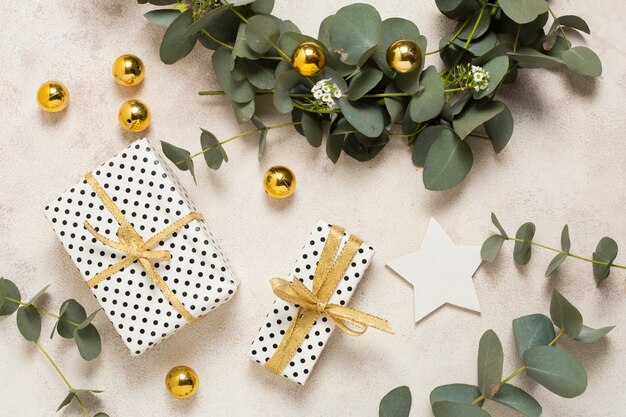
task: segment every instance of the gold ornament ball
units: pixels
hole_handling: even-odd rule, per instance
[[[117,58],[114,62],[112,68],[112,75],[117,83],[123,86],[136,86],[143,80],[145,73],[144,65],[141,59],[134,55],[126,54]]]
[[[137,100],[129,100],[120,107],[118,115],[118,119],[122,127],[126,130],[132,132],[140,132],[149,127],[151,120],[151,113],[147,105],[141,101]]]
[[[37,100],[40,107],[43,111],[50,112],[59,112],[65,109],[69,102],[69,92],[65,85],[57,81],[47,81],[40,86],[37,93]]]
[[[165,383],[168,391],[176,398],[185,399],[193,397],[197,393],[199,386],[199,379],[197,373],[189,367],[185,366],[176,366],[170,370],[166,376]]]
[[[422,52],[416,43],[410,40],[401,39],[392,43],[387,50],[386,55],[387,62],[391,69],[398,73],[409,73],[414,71],[420,67],[422,59]]]
[[[317,75],[323,70],[326,64],[326,57],[323,49],[319,44],[309,41],[300,44],[296,47],[292,55],[292,65],[296,72],[303,76],[308,77]]]
[[[289,197],[294,193],[296,186],[296,179],[294,173],[289,168],[282,166],[274,166],[267,171],[264,178],[264,189],[268,196],[277,199],[283,199]]]

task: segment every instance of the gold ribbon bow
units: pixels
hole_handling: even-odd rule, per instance
[[[275,278],[270,281],[274,293],[283,300],[298,306],[298,310],[295,317],[274,354],[264,365],[267,369],[276,374],[281,374],[290,361],[320,315],[327,315],[337,326],[341,330],[350,335],[357,336],[363,335],[370,326],[389,333],[394,333],[387,321],[378,317],[341,305],[328,303],[362,243],[358,237],[352,235],[335,260],[341,242],[344,230],[337,226],[332,226],[321,255],[313,279],[313,291],[309,290],[296,276],[291,283],[281,278]],[[357,331],[348,326],[357,327]]]
[[[188,323],[197,320],[184,306],[178,299],[153,266],[151,261],[166,261],[171,259],[171,253],[166,250],[150,250],[155,246],[192,221],[203,219],[202,213],[192,212],[178,220],[145,241],[143,239],[126,218],[111,198],[101,186],[91,172],[86,175],[85,179],[105,206],[117,221],[120,227],[117,232],[118,243],[100,234],[88,221],[84,221],[84,227],[101,243],[113,249],[126,254],[121,260],[109,266],[87,282],[88,286],[92,288],[137,260],[140,263],[148,275],[170,303]]]

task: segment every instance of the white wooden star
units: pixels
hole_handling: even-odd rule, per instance
[[[423,241],[420,250],[390,261],[387,265],[406,280],[411,283],[414,289],[415,315],[415,323],[419,321],[446,303],[451,304],[480,313],[480,307],[473,283],[472,276],[481,263],[480,246],[471,246],[455,245],[437,221],[431,218]]]

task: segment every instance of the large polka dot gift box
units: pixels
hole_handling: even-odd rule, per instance
[[[342,228],[320,220],[308,238],[287,279],[276,278],[271,280],[271,288],[277,296],[247,355],[268,370],[303,385],[310,375],[330,336],[336,327],[351,335],[360,336],[368,326],[392,333],[391,327],[385,320],[348,307],[349,302],[373,257],[375,250],[354,235],[347,234]]]
[[[133,143],[122,152],[86,175],[84,179],[65,192],[45,209],[46,216],[64,247],[132,354],[139,355],[170,336],[178,330],[226,302],[235,294],[238,284],[216,242],[186,193],[161,156],[145,138]]]

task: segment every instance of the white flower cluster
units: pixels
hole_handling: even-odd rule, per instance
[[[484,90],[488,88],[489,82],[489,73],[479,66],[471,65],[470,71],[472,78],[472,85],[476,91]]]
[[[331,79],[324,79],[319,81],[312,87],[311,92],[317,103],[323,106],[325,106],[331,109],[335,106],[335,99],[342,97],[342,92],[336,84],[331,82]]]

